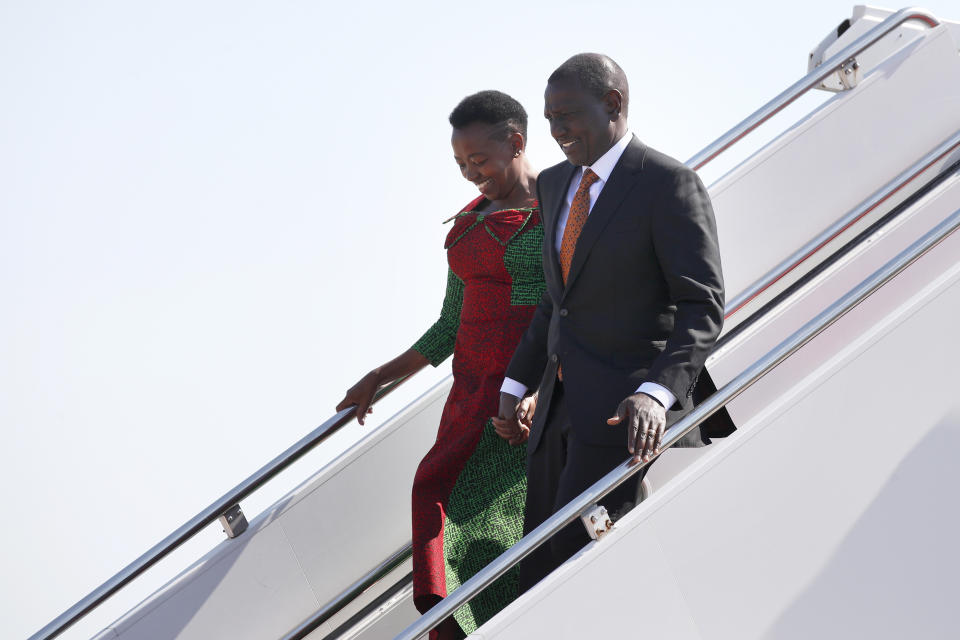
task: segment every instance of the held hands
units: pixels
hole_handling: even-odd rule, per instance
[[[510,394],[501,392],[498,416],[491,419],[498,435],[506,440],[512,445],[516,446],[525,443],[529,437],[530,428],[536,408],[538,393],[519,399]]]
[[[650,460],[654,455],[659,455],[661,442],[665,430],[666,414],[664,407],[651,397],[643,393],[637,393],[627,397],[619,404],[615,415],[607,420],[608,425],[616,425],[627,419],[627,448],[629,453],[633,455],[633,463]]]
[[[336,407],[337,412],[356,404],[356,412],[355,416],[359,424],[363,425],[367,415],[373,412],[371,405],[375,394],[381,385],[380,377],[376,371],[371,371],[346,392],[345,396]]]

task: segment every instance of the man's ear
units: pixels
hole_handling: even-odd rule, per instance
[[[604,97],[604,101],[606,109],[611,121],[618,121],[622,116],[623,97],[620,91],[611,88]]]

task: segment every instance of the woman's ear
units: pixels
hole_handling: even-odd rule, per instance
[[[525,141],[523,135],[518,132],[512,132],[508,137],[507,141],[510,146],[513,157],[519,157],[525,147]]]

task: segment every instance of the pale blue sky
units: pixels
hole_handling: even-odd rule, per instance
[[[0,211],[0,503],[3,507],[0,637],[17,638],[32,633],[281,450],[330,416],[334,405],[359,375],[409,346],[438,315],[444,284],[443,221],[476,195],[453,163],[446,116],[462,96],[484,88],[499,88],[521,100],[531,114],[530,157],[541,168],[563,159],[541,118],[541,93],[550,70],[577,51],[603,51],[618,60],[631,79],[631,128],[647,143],[684,160],[805,73],[807,53],[853,9],[836,0],[784,4],[756,1],[655,3],[637,2],[326,3],[322,2],[1,2],[0,10]],[[158,584],[169,566],[69,637],[89,637]],[[317,467],[322,452],[244,506],[251,517]],[[381,419],[442,375],[444,370],[422,375],[375,413]],[[177,562],[193,559],[222,536],[212,529]],[[955,0],[927,4],[944,18],[960,18]]]

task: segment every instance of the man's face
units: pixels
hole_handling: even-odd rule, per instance
[[[544,114],[550,125],[551,134],[558,143],[569,161],[574,165],[583,166],[591,165],[613,146],[615,139],[615,129],[614,120],[619,111],[619,104],[608,94],[603,100],[587,93],[576,81],[562,81],[548,84],[544,96],[545,103]]]

